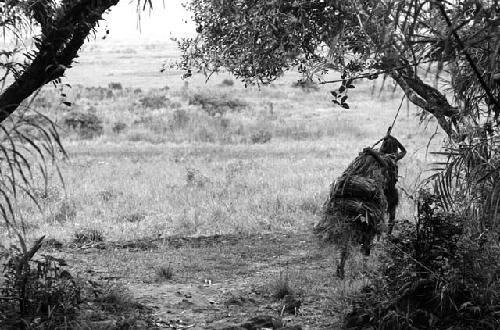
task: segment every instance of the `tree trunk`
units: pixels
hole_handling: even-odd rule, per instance
[[[71,66],[85,40],[108,9],[117,4],[120,0],[64,0],[57,11],[57,16],[44,20],[40,18],[40,12],[35,12],[36,6],[33,7],[33,16],[41,26],[43,33],[36,45],[37,49],[36,56],[23,72],[0,96],[0,123],[9,117],[19,106],[23,101],[44,85],[64,75],[66,69]]]

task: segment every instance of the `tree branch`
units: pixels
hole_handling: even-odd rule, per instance
[[[477,66],[475,61],[473,60],[457,32],[458,28],[454,28],[452,23],[446,12],[444,5],[441,3],[439,3],[439,9],[441,14],[445,20],[455,39],[465,56],[470,66],[477,78],[481,86],[485,92],[488,97],[488,103],[494,104],[495,120],[498,120],[500,113],[500,102],[493,94],[491,89],[488,85],[484,79]]]
[[[434,116],[443,130],[444,130],[451,139],[455,134],[452,121],[459,117],[459,111],[457,107],[450,105],[445,96],[436,89],[423,82],[415,73],[412,67],[408,65],[405,69],[391,71],[391,76],[402,89],[411,102]]]
[[[55,5],[51,1],[47,0],[32,0],[28,5],[31,12],[32,17],[38,22],[41,28],[42,34],[44,35],[48,34],[53,23],[53,14],[51,6]]]
[[[24,71],[0,96],[0,123],[10,116],[19,106],[23,100],[47,83],[63,76],[66,69],[71,66],[85,40],[108,9],[117,4],[119,0],[81,0],[68,4],[62,4],[58,9],[51,28],[46,28],[47,34],[42,36],[40,41],[37,45],[38,49],[37,54],[31,63]]]
[[[436,89],[424,83],[417,75],[414,69],[418,63],[414,59],[412,64],[401,56],[402,52],[396,44],[393,44],[385,50],[385,56],[380,63],[385,63],[383,67],[402,89],[410,102],[414,104],[433,115],[437,120],[442,129],[446,132],[449,137],[453,139],[456,134],[454,134],[453,123],[459,116],[459,109],[450,105],[445,96]],[[372,40],[377,40],[377,36],[365,29],[362,18],[358,15],[358,24],[367,36],[374,47],[378,44]],[[408,15],[405,15],[403,26],[400,30],[405,31],[408,17]],[[414,2],[411,2],[408,11],[409,15]],[[362,6],[356,5],[359,11],[363,11]]]

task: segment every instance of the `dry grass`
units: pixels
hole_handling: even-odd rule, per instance
[[[167,91],[171,102],[181,102],[181,108],[145,109],[135,101],[142,97],[126,89],[113,99],[91,100],[97,92],[74,86],[75,107],[85,107],[84,103],[93,105],[91,110],[104,122],[104,135],[93,140],[83,140],[67,134],[65,144],[70,156],[69,161],[61,164],[65,188],[54,180],[51,189],[60,193],[45,203],[44,215],[31,208],[23,210],[26,221],[36,224],[30,234],[35,237],[44,234],[59,240],[69,240],[78,228],[89,227],[99,229],[108,241],[172,235],[201,235],[242,232],[291,231],[299,232],[310,229],[319,214],[328,192],[330,184],[362,149],[378,140],[392,122],[400,100],[400,94],[387,93],[378,98],[370,94],[370,84],[360,84],[352,97],[351,110],[341,110],[332,106],[326,88],[311,92],[293,88],[285,81],[281,87],[264,87],[260,90],[231,87],[233,96],[249,104],[245,109],[219,117],[210,116],[198,107],[188,105],[188,99],[181,95],[184,87]],[[403,108],[393,133],[407,146],[409,154],[400,164],[400,186],[411,192],[426,166],[425,146],[436,125],[432,122],[427,130],[418,125],[413,108]],[[264,128],[272,134],[272,139],[264,144],[252,144],[250,138],[255,130]],[[403,217],[412,217],[411,203],[403,197],[398,213]],[[123,134],[115,134],[112,129],[116,122],[126,123],[128,130]],[[62,221],[53,221],[55,212],[60,214],[67,205],[72,207]],[[197,172],[196,185],[185,178],[189,169]],[[56,102],[51,90],[44,95],[45,100]],[[137,214],[141,215],[140,221],[128,221]],[[158,95],[162,90],[152,90],[149,94]],[[205,93],[209,93],[212,84],[206,87]],[[78,201],[68,205],[65,200]]]
[[[55,172],[48,190],[35,191],[41,200],[42,214],[24,198],[17,201],[27,235],[32,238],[45,235],[54,242],[70,243],[74,240],[83,245],[149,238],[160,240],[171,235],[190,236],[225,234],[280,232],[299,234],[310,231],[319,218],[331,184],[364,147],[370,146],[384,135],[393,120],[401,98],[400,92],[373,93],[371,83],[360,83],[349,95],[351,111],[332,106],[328,85],[306,90],[292,87],[298,76],[290,73],[270,86],[244,88],[240,82],[224,83],[230,76],[221,73],[205,85],[203,77],[196,77],[187,83],[180,80],[178,71],[162,76],[152,72],[151,58],[160,59],[161,46],[144,50],[145,56],[129,58],[137,72],[129,72],[131,66],[104,50],[91,57],[82,57],[81,64],[70,71],[68,81],[74,88],[64,91],[73,105],[71,109],[61,104],[60,92],[49,88],[33,104],[59,122],[67,111],[77,111],[95,114],[102,122],[102,136],[86,140],[74,132],[62,131],[63,140],[71,158],[60,164],[64,185],[59,182]],[[376,257],[367,260],[356,256],[347,265],[348,280],[340,281],[333,276],[335,251],[315,251],[313,237],[291,237],[288,247],[282,249],[281,243],[268,242],[263,246],[255,245],[255,235],[250,242],[199,250],[188,248],[173,252],[168,246],[159,250],[133,252],[117,250],[77,255],[74,261],[81,270],[96,269],[146,287],[145,278],[157,285],[160,279],[185,285],[218,278],[233,290],[240,289],[249,295],[264,282],[263,293],[269,293],[269,283],[275,283],[281,269],[291,269],[294,288],[300,288],[306,317],[327,316],[336,323],[349,304],[350,295],[368,282],[366,273],[375,268]],[[415,108],[403,106],[393,133],[407,147],[408,155],[401,161],[399,187],[412,194],[427,166],[426,146],[437,124],[431,121],[427,128],[418,125]],[[192,95],[228,95],[246,106],[227,110],[222,115],[210,114],[199,105],[189,104]],[[397,218],[413,218],[412,202],[402,194]],[[91,89],[74,84],[84,78],[87,86],[107,86],[108,82],[122,83],[123,89]],[[98,68],[102,75],[87,75],[92,68]],[[12,238],[5,234],[0,239],[3,244]],[[431,144],[431,150],[440,144],[439,137]],[[282,261],[286,248],[293,252]],[[278,284],[291,284],[281,278]]]
[[[317,219],[331,183],[363,148],[371,145],[381,137],[392,122],[401,98],[400,92],[391,93],[391,86],[380,94],[371,82],[363,82],[351,91],[351,111],[333,107],[328,91],[330,87],[323,85],[317,90],[306,90],[290,87],[299,75],[291,73],[269,86],[244,88],[237,80],[221,89],[221,83],[232,78],[226,74],[217,75],[206,85],[203,77],[196,77],[187,83],[171,72],[159,80],[148,77],[148,84],[130,78],[120,65],[124,62],[105,49],[94,49],[95,57],[82,57],[82,63],[73,69],[68,78],[73,87],[64,91],[73,105],[71,109],[61,104],[60,92],[48,87],[33,104],[59,122],[67,111],[80,111],[94,114],[103,122],[103,136],[85,141],[71,132],[62,131],[70,159],[60,165],[65,181],[64,187],[54,179],[50,190],[58,193],[43,200],[43,215],[23,200],[19,200],[20,210],[33,237],[45,234],[67,242],[79,228],[96,228],[110,241],[172,234],[193,235],[238,232],[283,231],[307,231]],[[411,194],[427,165],[425,147],[437,124],[431,122],[426,129],[418,124],[415,108],[404,105],[393,132],[407,147],[409,154],[401,163],[399,185]],[[246,106],[233,111],[229,108],[224,115],[211,116],[198,105],[189,105],[191,95],[229,96]],[[85,80],[86,84],[107,86],[110,82],[123,84],[123,89],[91,88],[76,84],[80,72],[87,72],[96,65],[103,69],[104,60],[115,65],[105,66],[105,70],[115,70],[113,75],[102,74],[99,81]],[[411,217],[413,212],[407,199],[402,198],[399,217]],[[145,54],[153,58],[168,45],[144,48]],[[199,175],[196,185],[186,180],[187,169],[194,169]],[[252,144],[260,131],[272,138],[261,144]],[[143,99],[162,100],[158,107],[144,106]],[[137,61],[137,69],[152,70],[141,61]],[[124,128],[119,135],[115,132],[117,122]],[[128,221],[137,214],[141,214],[140,221]],[[160,81],[158,88],[148,89],[156,81]]]

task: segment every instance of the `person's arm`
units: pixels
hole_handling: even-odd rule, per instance
[[[396,160],[399,160],[405,157],[406,153],[406,150],[402,144],[397,139],[393,137],[396,141],[398,145],[398,148],[402,151],[397,153],[396,154]]]

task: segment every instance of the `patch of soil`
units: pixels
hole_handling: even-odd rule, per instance
[[[151,308],[157,328],[168,329],[221,329],[241,324],[258,315],[278,317],[287,325],[302,325],[303,329],[340,329],[342,314],[347,306],[346,290],[354,285],[341,281],[334,276],[336,255],[331,248],[321,248],[311,234],[262,234],[257,235],[221,235],[195,238],[177,237],[100,244],[89,248],[72,246],[61,249],[56,253],[70,264],[74,274],[83,274],[96,280],[103,280],[128,287],[137,302]],[[280,299],[274,297],[276,288],[285,273],[292,295],[299,303],[300,309],[287,307],[287,302],[292,298]],[[159,278],[156,269],[166,265],[172,268],[173,274],[170,279]]]

